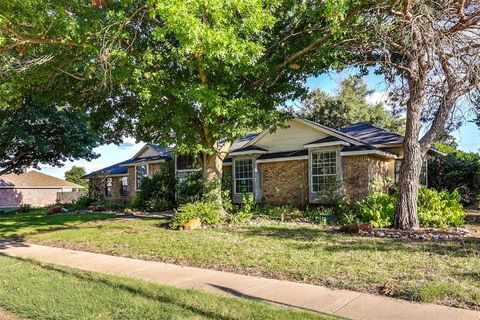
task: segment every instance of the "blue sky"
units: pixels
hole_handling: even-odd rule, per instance
[[[102,156],[90,162],[84,160],[80,160],[73,162],[66,162],[64,166],[59,168],[46,166],[41,166],[41,171],[60,178],[64,178],[64,172],[70,169],[73,165],[85,167],[88,173],[130,158],[141,149],[144,143],[138,143],[132,138],[126,138],[123,144],[119,145],[106,145],[96,148],[94,151]],[[452,133],[457,139],[460,150],[471,151],[480,151],[480,132],[477,126],[472,123],[467,123],[458,130]],[[332,72],[315,78],[311,78],[307,81],[307,85],[311,88],[319,88],[328,93],[334,94],[338,87],[339,83],[349,75],[355,73],[356,69],[350,69],[340,73]],[[371,101],[377,101],[385,96],[385,83],[382,76],[371,73],[363,78],[371,89],[375,90],[375,93],[370,97]]]

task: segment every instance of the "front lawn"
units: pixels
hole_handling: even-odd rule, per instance
[[[179,289],[121,277],[104,275],[38,263],[34,261],[17,259],[0,256],[0,306],[22,317],[39,320],[46,319],[191,319],[330,319],[334,318],[308,312],[302,312],[292,309],[274,307],[260,302],[205,293],[194,290]]]
[[[282,224],[273,223],[262,225],[188,231],[177,231],[166,228],[167,220],[151,218],[89,223],[77,229],[63,230],[29,236],[27,241],[105,253],[181,264],[316,284],[382,294],[382,288],[385,284],[389,287],[393,286],[393,296],[410,300],[436,303],[480,310],[480,243],[472,240],[461,242],[403,242],[399,240],[357,237],[333,233],[323,228],[308,225]]]
[[[48,216],[42,208],[24,213],[18,213],[0,214],[0,238],[21,237],[32,233],[65,227],[71,227],[88,221],[113,218],[117,215],[99,213],[91,214],[63,214]]]

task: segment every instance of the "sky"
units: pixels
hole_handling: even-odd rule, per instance
[[[137,153],[146,143],[141,142],[137,142],[132,138],[125,138],[121,145],[104,145],[94,149],[101,157],[91,161],[80,160],[72,162],[66,162],[63,167],[40,166],[42,172],[64,179],[64,172],[68,170],[74,165],[84,167],[88,173],[128,159]],[[359,71],[355,69],[349,69],[342,72],[331,72],[308,80],[307,85],[310,89],[319,88],[329,94],[335,94],[340,82],[348,76]],[[476,125],[467,121],[472,119],[467,119],[466,124],[451,134],[456,137],[460,149],[466,151],[480,151],[480,131]],[[367,99],[371,102],[376,102],[386,97],[386,88],[383,76],[371,73],[364,77],[366,84],[375,92]]]

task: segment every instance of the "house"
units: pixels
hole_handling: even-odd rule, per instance
[[[359,123],[337,130],[304,119],[294,118],[288,122],[286,128],[279,129],[273,133],[268,130],[248,135],[234,142],[223,164],[223,174],[232,174],[233,179],[232,194],[234,202],[240,202],[243,193],[253,193],[256,201],[275,205],[286,204],[305,205],[311,203],[318,203],[325,194],[337,193],[348,198],[352,201],[363,199],[369,194],[371,182],[375,180],[397,180],[403,153],[403,137],[366,123]],[[113,201],[126,201],[132,198],[140,188],[140,182],[143,177],[150,176],[161,170],[162,164],[168,161],[175,161],[175,168],[177,176],[180,180],[189,173],[200,170],[193,162],[193,157],[177,155],[171,149],[161,148],[156,145],[148,144],[130,159],[89,174],[85,177],[90,179],[90,187],[96,194],[105,196]]]
[[[36,171],[30,171],[19,174],[6,174],[0,176],[0,208],[9,208],[27,204],[33,206],[39,207],[49,205],[56,203],[60,193],[72,191],[74,189],[84,189],[79,185]]]

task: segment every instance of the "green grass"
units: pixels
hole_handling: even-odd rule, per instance
[[[281,308],[250,300],[209,294],[194,290],[179,289],[125,278],[86,272],[44,264],[29,260],[22,260],[0,256],[0,306],[22,317],[39,320],[46,319],[191,319],[332,319],[335,318],[287,308]]]
[[[90,221],[117,217],[115,215],[109,214],[74,214],[46,215],[44,210],[39,209],[28,212],[15,214],[16,213],[0,214],[0,238],[22,237],[29,234],[65,227],[70,227]]]
[[[410,300],[436,303],[480,310],[480,243],[475,241],[455,242],[403,242],[399,240],[357,237],[333,233],[320,227],[279,224],[185,231],[166,229],[167,220],[154,218],[92,223],[87,224],[77,229],[63,230],[30,236],[29,241],[124,256],[175,263],[302,282],[374,293],[381,293],[381,288],[386,282],[394,286],[393,296]]]

